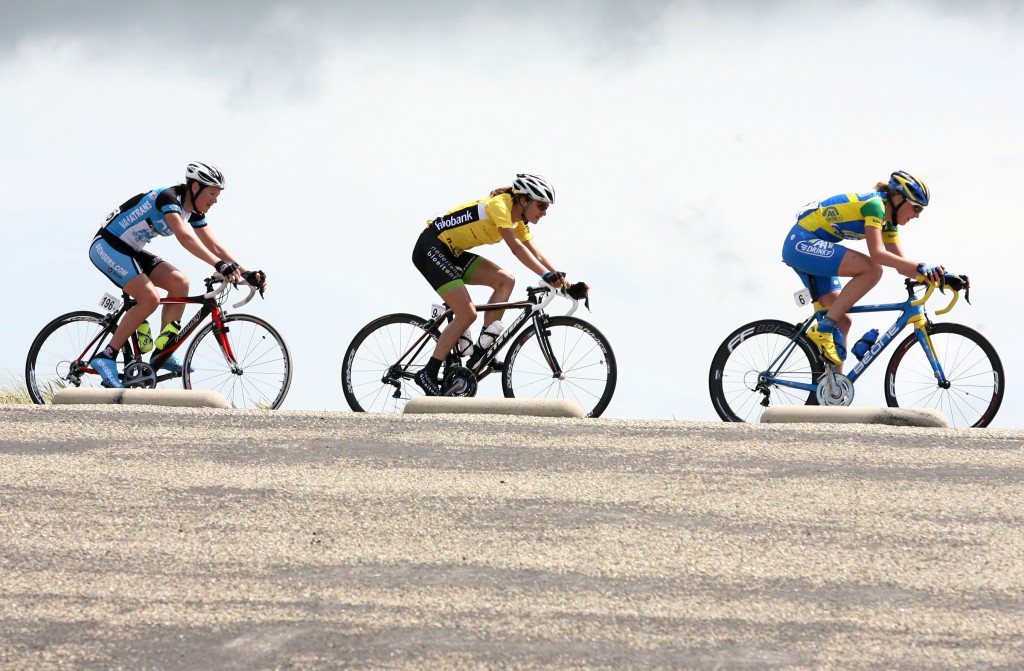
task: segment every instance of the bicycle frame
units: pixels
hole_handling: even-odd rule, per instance
[[[935,288],[934,284],[928,284],[925,294],[918,299],[912,289],[923,284],[907,279],[905,283],[909,295],[906,301],[895,303],[853,306],[847,313],[902,312],[886,331],[881,332],[877,340],[847,375],[851,383],[855,382],[904,329],[908,324],[913,326],[918,342],[922,347],[940,386],[948,387],[949,383],[939,361],[936,356],[927,330],[929,322],[923,305],[931,296]],[[803,322],[799,330],[790,343],[771,364],[762,377],[766,380],[778,386],[813,392],[817,390],[818,384],[801,383],[775,377],[774,371],[778,371],[796,346],[796,340],[802,336],[816,319],[816,313]],[[943,315],[951,309],[959,297],[958,291],[953,290],[953,297],[946,307],[935,312]],[[831,363],[826,362],[827,371],[834,368]]]
[[[554,376],[562,375],[562,371],[544,335],[544,326],[548,317],[545,308],[559,294],[558,290],[548,286],[527,287],[528,299],[520,301],[477,305],[476,309],[481,312],[516,309],[521,311],[509,326],[499,334],[471,369],[478,379],[482,379],[496,369],[492,364],[497,354],[504,346],[510,340],[524,328],[531,319],[539,335],[538,341],[546,361],[551,368]],[[438,314],[434,314],[424,327],[424,332],[386,373],[385,383],[396,376],[411,379],[412,375],[407,372],[410,363],[416,359],[431,342],[428,334],[440,327],[445,322],[451,323],[455,312],[445,303],[444,310]],[[461,365],[461,357],[453,352],[447,356],[447,365]],[[572,298],[573,306],[566,315],[571,315],[578,306],[578,301]],[[548,294],[544,299],[539,298],[544,293]]]
[[[205,280],[207,293],[201,295],[184,297],[165,297],[160,300],[160,305],[174,304],[199,305],[200,309],[159,354],[152,359],[150,364],[155,372],[176,351],[209,315],[215,324],[214,334],[230,366],[235,370],[238,365],[229,340],[225,336],[228,330],[223,321],[224,313],[217,299],[226,293],[230,285],[225,282],[215,290],[212,285],[218,279],[212,277]],[[88,362],[100,349],[107,337],[111,335],[127,311],[138,302],[128,294],[122,292],[122,306],[116,312],[108,313],[103,320],[104,328],[86,347],[81,356],[81,361]],[[128,342],[132,355],[125,365],[141,361],[142,353],[138,343],[137,333],[132,332]],[[181,373],[165,373],[154,377],[157,383],[182,376]],[[255,288],[250,286],[251,291],[248,297],[232,306],[239,307],[247,303],[254,296]],[[85,373],[99,374],[87,364],[80,372]]]

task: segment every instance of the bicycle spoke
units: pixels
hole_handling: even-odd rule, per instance
[[[52,402],[53,395],[61,389],[73,386],[88,388],[99,388],[102,380],[94,373],[80,373],[72,376],[72,370],[79,370],[88,366],[88,362],[82,359],[91,355],[96,348],[101,331],[101,315],[91,312],[74,312],[57,318],[44,327],[31,346],[26,363],[26,386],[32,402],[40,404]]]
[[[793,342],[798,330],[791,324],[775,320],[764,320],[745,325],[729,335],[715,353],[709,375],[709,388],[712,401],[719,416],[726,421],[758,421],[765,407],[772,406],[814,404],[816,400],[814,392],[776,384],[782,381],[797,383],[813,384],[822,373],[822,365],[812,344],[802,337]],[[776,361],[787,349],[791,350],[783,360]]]
[[[436,341],[436,334],[431,333],[424,339],[426,320],[409,314],[394,314],[372,321],[358,333],[346,351],[341,372],[343,390],[347,402],[353,411],[386,412],[401,412],[410,398],[422,395],[421,389],[412,382],[412,376],[421,369],[432,354]]]
[[[292,366],[287,345],[274,328],[261,319],[250,315],[230,315],[224,319],[228,329],[227,335],[235,361],[228,360],[214,332],[212,323],[203,328],[195,337],[184,357],[183,382],[187,388],[216,391],[225,397],[231,407],[250,409],[276,409],[282,404],[290,386]]]
[[[543,350],[535,330],[531,328],[517,336],[510,349],[503,373],[503,391],[507,397],[547,399],[563,399],[576,401],[589,416],[597,417],[605,410],[613,394],[617,376],[614,356],[606,339],[592,325],[572,317],[551,317],[546,327],[548,345],[561,373],[556,376]]]
[[[938,383],[925,350],[915,334],[900,343],[889,364],[886,374],[886,399],[889,406],[931,408],[943,413],[954,427],[981,427],[990,424],[1001,403],[1003,372],[1001,363],[991,344],[975,331],[959,324],[936,324],[931,326],[929,339],[947,382],[945,386]]]

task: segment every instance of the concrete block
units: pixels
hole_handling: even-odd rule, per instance
[[[474,397],[438,397],[422,396],[411,399],[406,405],[404,411],[408,414],[437,414],[441,413],[468,414],[489,414],[531,416],[584,418],[586,414],[582,407],[575,401],[559,399],[478,398]]]
[[[949,428],[950,424],[944,414],[937,410],[928,408],[855,407],[835,406],[787,406],[771,407],[762,412],[760,423],[854,423],[939,428]]]
[[[179,389],[148,389],[66,388],[56,392],[53,399],[53,404],[102,404],[147,405],[178,407],[200,407],[225,409],[229,407],[224,396],[214,391]]]

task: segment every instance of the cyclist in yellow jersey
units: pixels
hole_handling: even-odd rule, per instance
[[[516,278],[496,264],[468,250],[481,245],[505,242],[518,260],[554,287],[568,286],[565,273],[557,271],[554,265],[537,247],[529,227],[544,217],[555,196],[554,189],[546,179],[537,175],[517,174],[512,186],[493,190],[489,197],[462,205],[427,223],[417,241],[412,256],[413,263],[454,313],[453,321],[442,331],[432,357],[416,377],[416,382],[427,395],[441,395],[437,377],[444,359],[475,321],[477,312],[465,284],[489,286],[493,290],[489,302],[506,302],[512,294]],[[501,311],[489,311],[485,315],[477,350],[482,351],[500,331]]]
[[[817,328],[807,332],[830,362],[840,367],[846,356],[846,340],[853,322],[846,312],[874,287],[881,278],[884,266],[890,266],[909,278],[920,274],[935,282],[943,281],[944,268],[908,260],[900,244],[898,228],[919,216],[930,200],[930,191],[922,180],[904,171],[895,171],[887,182],[878,182],[873,192],[841,194],[823,201],[812,202],[798,212],[797,220],[788,235],[782,251],[783,261],[796,271],[821,308]],[[850,239],[867,241],[868,255],[837,244]],[[852,278],[844,288],[840,283],[839,276]]]

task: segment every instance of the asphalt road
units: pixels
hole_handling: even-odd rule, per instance
[[[1024,667],[1024,431],[927,429],[849,425],[763,425],[426,415],[405,416],[74,406],[0,406],[0,669],[23,671],[69,669],[181,670],[432,669],[1018,669]]]

